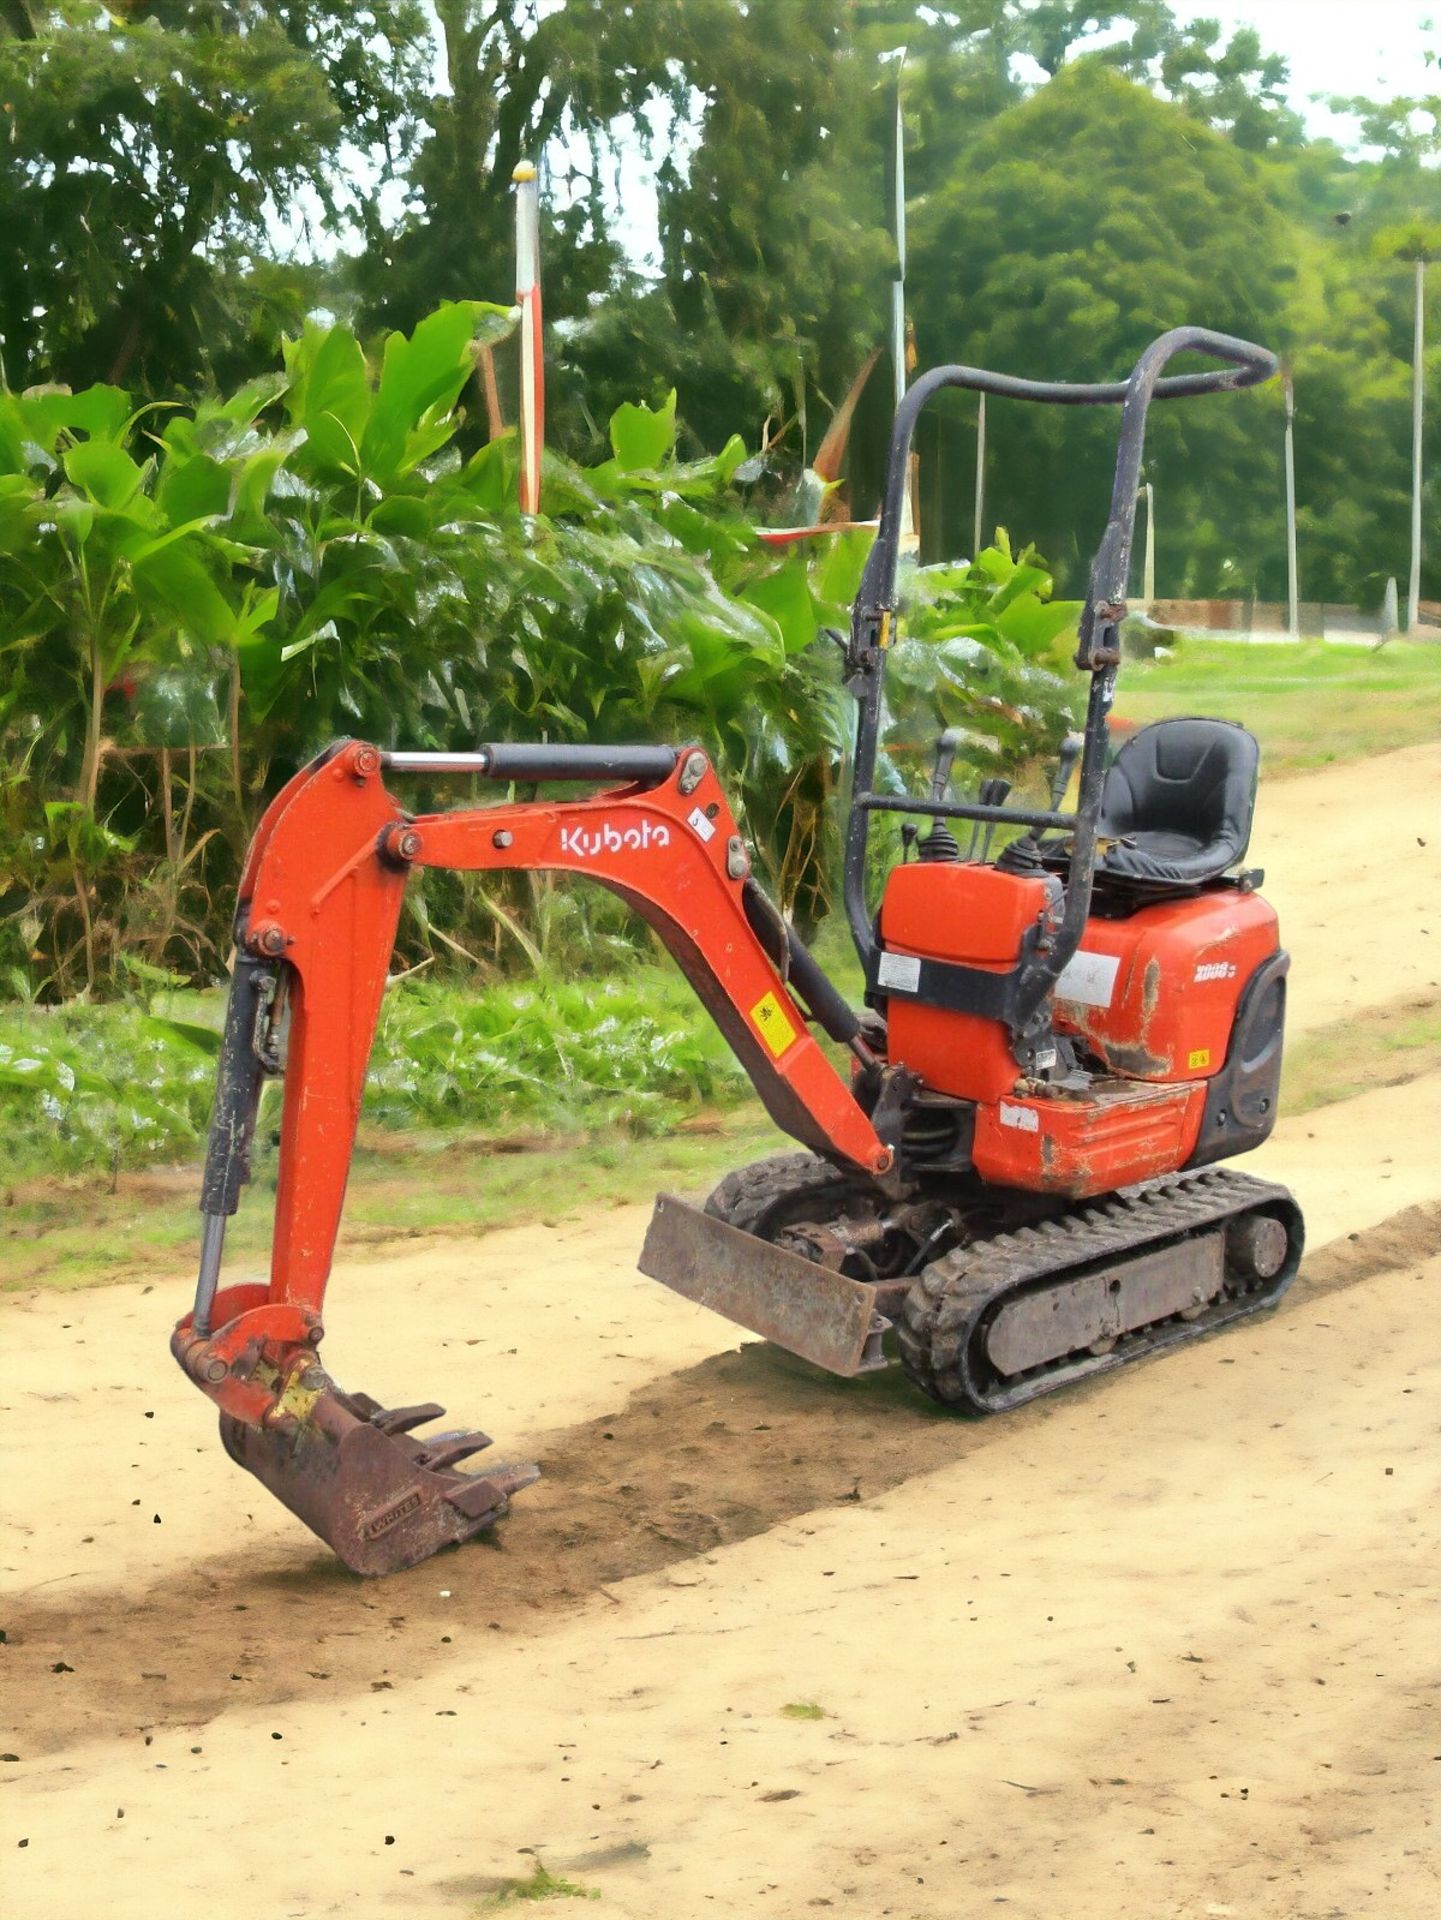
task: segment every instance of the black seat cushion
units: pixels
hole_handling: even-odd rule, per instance
[[[1138,730],[1121,748],[1105,778],[1098,831],[1101,839],[1115,841],[1098,865],[1098,874],[1151,886],[1192,887],[1217,877],[1243,858],[1250,836],[1260,754],[1254,736],[1237,724],[1210,719],[1180,718],[1161,721]]]

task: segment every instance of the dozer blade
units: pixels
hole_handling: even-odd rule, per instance
[[[762,1337],[838,1375],[849,1377],[886,1366],[881,1342],[889,1324],[876,1310],[874,1287],[818,1265],[663,1193],[658,1198],[638,1263],[640,1270],[683,1296],[725,1316]]]
[[[506,1513],[510,1496],[540,1477],[535,1465],[498,1467],[488,1474],[458,1472],[454,1463],[491,1444],[485,1434],[450,1431],[419,1438],[408,1430],[445,1410],[433,1404],[389,1411],[364,1394],[346,1395],[316,1366],[290,1385],[278,1409],[285,1417],[273,1427],[259,1428],[221,1414],[221,1439],[230,1457],[256,1477],[358,1575],[375,1576],[411,1568],[443,1548],[474,1536]]]

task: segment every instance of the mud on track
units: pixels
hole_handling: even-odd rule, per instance
[[[237,1704],[282,1703],[329,1686],[347,1692],[445,1660],[448,1627],[534,1632],[548,1616],[571,1611],[618,1583],[756,1535],[804,1512],[874,1497],[930,1470],[1023,1445],[1027,1427],[1053,1418],[1058,1400],[1045,1400],[996,1422],[945,1416],[913,1391],[898,1371],[843,1384],[774,1348],[757,1344],[718,1355],[638,1391],[619,1412],[541,1436],[544,1479],[488,1539],[377,1585],[357,1582],[297,1530],[290,1570],[257,1575],[246,1550],[205,1561],[108,1606],[90,1594],[71,1602],[60,1586],[19,1596],[6,1610],[8,1695],[13,1736],[27,1757],[161,1723],[203,1724]],[[1377,1227],[1311,1255],[1282,1312],[1431,1256],[1441,1242],[1441,1204],[1408,1208]],[[1065,1402],[1108,1393],[1104,1379],[1068,1391]]]

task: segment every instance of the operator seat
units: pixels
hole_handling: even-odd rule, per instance
[[[1162,720],[1141,728],[1122,745],[1105,777],[1098,828],[1099,838],[1115,842],[1098,863],[1096,874],[1126,889],[1150,893],[1194,888],[1216,878],[1242,859],[1250,837],[1260,754],[1254,737],[1238,724],[1203,717]]]

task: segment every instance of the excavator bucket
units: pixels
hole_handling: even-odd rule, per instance
[[[458,1471],[458,1463],[492,1444],[483,1432],[443,1431],[417,1437],[413,1430],[445,1413],[437,1403],[388,1410],[366,1395],[343,1393],[316,1365],[292,1381],[282,1400],[282,1421],[259,1427],[222,1413],[219,1427],[225,1450],[327,1544],[350,1570],[365,1577],[396,1572],[416,1565],[444,1547],[473,1537],[506,1513],[510,1497],[540,1477],[533,1464],[498,1467],[486,1474]]]

